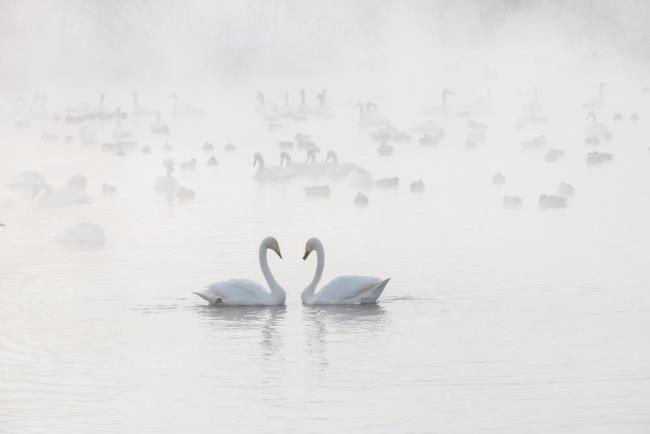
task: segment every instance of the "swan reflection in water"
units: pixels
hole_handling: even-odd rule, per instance
[[[329,335],[336,338],[336,342],[347,341],[362,341],[368,339],[376,339],[376,334],[382,331],[389,322],[390,316],[382,306],[377,304],[369,304],[365,305],[303,305],[303,321],[306,331],[306,340],[307,352],[315,357],[314,366],[318,366],[322,372],[329,366],[329,362],[327,353],[329,341]]]
[[[221,306],[218,308],[207,306],[196,306],[197,311],[209,326],[217,328],[220,332],[224,332],[229,334],[234,332],[248,333],[255,330],[259,330],[260,334],[260,345],[263,350],[263,357],[266,359],[271,358],[282,346],[281,334],[278,327],[286,315],[286,306],[281,305],[277,306]]]

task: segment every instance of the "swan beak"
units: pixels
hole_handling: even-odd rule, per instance
[[[274,250],[281,259],[282,259],[282,257],[279,247],[276,249],[274,249]]]
[[[310,251],[306,250],[302,259],[305,260],[307,259],[310,253]]]

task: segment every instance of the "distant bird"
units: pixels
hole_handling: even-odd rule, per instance
[[[563,182],[561,182],[558,187],[558,194],[562,196],[569,197],[574,196],[575,194],[575,188],[570,184]]]
[[[190,159],[190,160],[183,162],[180,163],[180,168],[181,170],[190,171],[195,171],[196,169],[197,159],[195,158]]]
[[[382,142],[377,149],[377,153],[381,156],[390,156],[392,155],[394,151],[394,147],[385,142]]]
[[[208,142],[204,142],[202,149],[207,152],[211,152],[214,151],[215,148],[213,144]]]
[[[554,148],[550,148],[552,149],[548,149],[546,154],[545,155],[544,160],[547,162],[555,162],[559,160],[560,158],[564,156],[564,151]]]
[[[185,201],[194,199],[196,193],[192,190],[184,187],[180,187],[177,192],[177,197],[179,200],[183,200]]]
[[[420,193],[424,191],[425,190],[425,186],[422,180],[421,179],[415,181],[410,184],[410,191],[413,193]]]
[[[545,135],[539,135],[534,137],[529,140],[522,142],[521,143],[522,148],[526,150],[537,150],[541,149],[547,145],[548,141]]]
[[[90,197],[86,194],[78,190],[67,188],[58,190],[54,190],[47,184],[40,187],[34,191],[33,196],[34,198],[38,198],[37,201],[38,205],[49,208],[53,208],[86,204],[90,202]],[[38,194],[43,190],[44,194]]]
[[[507,195],[503,197],[503,206],[506,208],[512,208],[519,207],[523,205],[523,201],[521,197],[515,196],[507,196]]]
[[[218,160],[213,156],[207,160],[207,165],[210,166],[218,166],[219,164]]]
[[[501,172],[497,172],[492,178],[492,184],[497,185],[503,185],[506,181],[505,177]]]
[[[538,202],[540,208],[545,209],[550,209],[565,208],[567,205],[567,198],[563,196],[556,195],[552,195],[540,194]]]
[[[380,179],[375,182],[375,186],[379,188],[397,188],[399,185],[399,178],[397,177],[394,177],[390,178],[384,178]]]
[[[80,191],[84,191],[86,190],[87,182],[87,178],[83,175],[78,174],[73,176],[72,176],[68,182],[68,188],[73,189]]]
[[[330,189],[329,185],[318,185],[305,188],[305,193],[307,197],[329,198],[330,194]]]
[[[599,165],[603,163],[604,162],[612,161],[613,159],[613,155],[609,153],[594,152],[590,152],[587,156],[586,161],[588,164],[593,165]]]
[[[353,201],[355,205],[360,207],[367,206],[369,202],[368,198],[365,194],[361,193],[359,193],[355,196],[354,201]]]
[[[102,190],[103,194],[109,195],[114,194],[116,193],[117,189],[114,185],[107,184],[103,184],[102,186]]]
[[[154,184],[154,189],[159,192],[168,193],[173,193],[179,188],[179,184],[175,177],[171,174],[174,172],[174,161],[171,159],[167,159],[163,161],[163,165],[166,170],[166,175],[161,177],[157,178]]]
[[[6,186],[8,190],[34,192],[35,190],[39,190],[46,185],[43,175],[38,172],[32,171],[25,171],[14,177]]]
[[[254,155],[253,166],[257,166],[257,171],[254,176],[255,180],[263,182],[278,181],[287,180],[295,176],[295,172],[291,170],[287,170],[285,167],[279,166],[265,166],[264,159],[260,153],[255,153]]]

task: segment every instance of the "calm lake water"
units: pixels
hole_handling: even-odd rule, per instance
[[[536,132],[513,132],[510,122],[491,127],[488,143],[473,152],[464,148],[464,122],[447,119],[447,138],[437,148],[423,149],[416,142],[397,145],[393,157],[378,157],[375,145],[355,126],[355,108],[344,106],[334,119],[287,125],[283,131],[267,132],[257,119],[230,124],[223,112],[202,121],[178,121],[172,128],[170,153],[161,151],[162,141],[147,134],[146,122],[135,125],[139,144],[153,144],[151,156],[135,151],[119,158],[98,148],[40,142],[41,126],[20,133],[7,124],[0,126],[0,147],[12,158],[0,160],[0,182],[4,184],[21,170],[40,170],[54,187],[62,187],[75,172],[87,175],[91,205],[42,210],[30,196],[1,191],[5,201],[0,216],[0,297],[0,433],[131,433],[333,433],[523,433],[647,433],[650,429],[650,229],[650,157],[647,138],[650,112],[638,111],[642,121],[611,126],[615,141],[598,149],[615,153],[615,161],[597,168],[585,165],[584,113],[547,127],[550,146],[565,149],[566,157],[554,165],[543,161],[544,152],[523,152],[518,143]],[[261,151],[269,164],[279,164],[277,142],[299,132],[311,133],[324,151],[335,148],[341,161],[354,161],[369,168],[376,177],[400,176],[400,189],[367,191],[371,204],[363,209],[351,203],[357,191],[341,181],[295,179],[284,184],[262,185],[253,181],[252,152]],[[271,269],[288,294],[286,308],[210,308],[191,292],[214,281],[243,276],[262,282],[257,259],[257,245],[265,235],[277,236],[285,259],[269,254]],[[324,283],[340,274],[364,274],[392,278],[378,305],[363,307],[307,307],[300,304],[300,293],[313,276],[315,260],[301,261],[305,240],[320,236],[326,251]],[[180,161],[198,157],[197,172],[175,172],[181,184],[196,190],[196,200],[185,204],[153,192],[154,179],[164,173],[160,162],[169,155]],[[108,242],[102,251],[80,251],[63,248],[53,240],[58,232],[78,222],[95,222],[104,228]],[[574,185],[577,193],[565,210],[541,211],[536,204],[539,193],[554,193],[562,180]],[[305,199],[304,186],[327,183],[333,188],[330,199]],[[502,209],[503,194],[521,195],[525,206],[517,210]],[[427,186],[422,194],[410,194],[407,184],[421,177]],[[506,174],[506,185],[493,186],[490,179],[497,170]],[[102,196],[101,183],[116,184],[117,195]],[[213,140],[218,150],[206,154],[201,148],[204,140]],[[205,166],[205,161],[213,153],[221,163],[217,169]],[[231,154],[221,149],[230,140],[239,147]],[[294,161],[305,157],[302,151],[293,150]]]

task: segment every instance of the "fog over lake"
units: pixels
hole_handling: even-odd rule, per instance
[[[489,0],[324,2],[318,1],[4,0],[0,6],[0,433],[457,433],[648,433],[650,420],[650,2]]]

